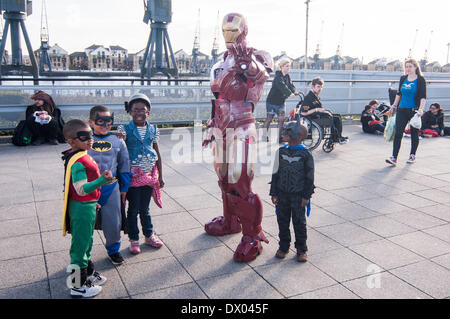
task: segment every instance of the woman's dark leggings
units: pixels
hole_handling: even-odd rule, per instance
[[[406,126],[411,119],[415,114],[415,108],[403,108],[399,107],[396,112],[395,127],[395,135],[393,145],[393,157],[397,158],[399,152],[404,131]],[[410,154],[414,154],[415,156],[419,143],[419,130],[411,126],[411,150]]]

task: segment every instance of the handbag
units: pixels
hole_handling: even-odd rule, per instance
[[[384,134],[384,139],[388,142],[390,142],[394,140],[395,134],[395,123],[396,115],[392,115],[394,116],[390,116],[385,127]]]
[[[421,117],[419,116],[417,112],[416,113],[410,121],[410,125],[415,128],[417,129],[421,129],[422,123]]]
[[[369,126],[372,126],[376,124],[380,124],[382,122],[378,120],[374,120],[369,122]]]
[[[31,131],[26,124],[26,120],[21,120],[18,124],[14,131],[12,138],[12,143],[17,146],[26,146],[30,144],[31,144],[32,137],[32,133]]]

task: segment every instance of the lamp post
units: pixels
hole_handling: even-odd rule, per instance
[[[308,67],[307,63],[308,41],[308,33],[309,15],[309,6],[310,0],[306,0],[305,5],[306,3],[306,26],[305,45],[305,59],[304,68],[304,72],[305,88],[306,86],[306,75],[307,71],[306,71]]]
[[[449,59],[450,47],[450,43],[447,44],[448,48],[447,57],[447,63],[446,61],[447,65],[449,63]]]

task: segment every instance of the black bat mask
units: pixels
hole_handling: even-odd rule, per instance
[[[97,113],[94,121],[95,125],[104,127],[111,126],[113,125],[114,121],[114,114],[113,112],[111,116],[101,116]]]
[[[76,136],[75,139],[79,139],[80,141],[85,142],[92,139],[93,137],[92,131],[78,131]]]

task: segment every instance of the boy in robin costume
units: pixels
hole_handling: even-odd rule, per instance
[[[91,257],[91,251],[93,243],[93,235],[96,216],[96,207],[100,194],[98,189],[102,186],[115,181],[115,179],[110,171],[104,171],[101,175],[96,162],[86,153],[93,146],[92,132],[89,126],[81,120],[71,120],[64,126],[63,133],[71,149],[64,152],[65,170],[63,217],[62,231],[64,237],[68,231],[72,236],[70,252],[72,274],[71,297],[92,297],[96,295],[102,290],[100,286],[107,280],[96,272]]]
[[[110,259],[114,264],[119,265],[123,263],[124,259],[120,253],[121,241],[121,229],[127,234],[127,223],[125,209],[126,196],[131,180],[129,158],[127,147],[124,141],[115,135],[110,133],[111,128],[114,122],[114,114],[105,106],[101,105],[97,105],[90,109],[89,123],[94,132],[93,139],[94,140],[93,147],[87,152],[98,164],[100,171],[109,170],[118,178],[118,182],[107,185],[101,187],[100,192],[101,194],[98,203],[101,207],[100,211],[101,221],[96,229],[102,229],[106,240],[105,246]]]

